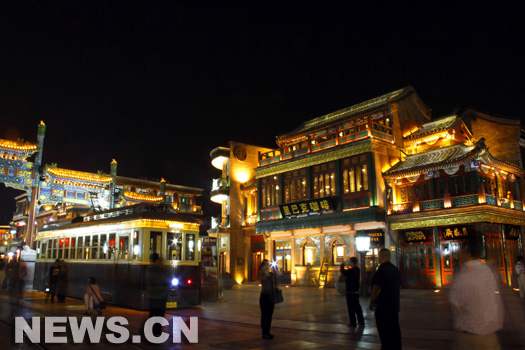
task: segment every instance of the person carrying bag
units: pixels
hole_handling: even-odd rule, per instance
[[[99,286],[96,283],[96,277],[90,277],[89,280],[90,283],[84,296],[85,306],[86,306],[86,310],[85,314],[88,315],[91,313],[91,308],[97,311],[99,315],[102,314],[102,310],[107,307],[107,303],[103,299],[101,295]],[[96,299],[96,302],[93,301]]]

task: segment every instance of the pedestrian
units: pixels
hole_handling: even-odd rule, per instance
[[[27,266],[25,262],[21,262],[19,263],[18,276],[18,288],[19,295],[23,300],[24,296],[25,280],[27,276]]]
[[[449,295],[454,321],[454,327],[458,332],[455,344],[455,349],[489,349],[494,350],[501,349],[496,332],[503,328],[504,312],[498,281],[494,273],[489,266],[478,259],[477,244],[470,244],[467,248],[461,251],[464,269],[453,282]]]
[[[51,295],[51,303],[54,303],[55,294],[57,293],[57,286],[59,278],[60,270],[60,261],[58,258],[50,268],[49,275],[49,291]]]
[[[146,267],[145,275],[147,296],[149,303],[149,317],[164,317],[165,312],[169,286],[166,268],[162,264],[162,262],[158,253],[153,253],[150,259],[152,263]],[[162,325],[156,322],[153,326],[153,334],[156,338],[162,334]]]
[[[58,303],[65,303],[66,296],[67,292],[68,282],[69,273],[67,265],[65,261],[64,260],[60,260],[59,267],[59,273],[57,283],[57,295]]]
[[[90,315],[92,310],[97,311],[98,315],[102,315],[102,310],[100,309],[100,305],[104,300],[100,292],[100,289],[97,283],[96,277],[93,276],[88,279],[89,284],[84,295],[84,299],[86,310],[85,315]]]
[[[525,298],[525,262],[523,256],[518,256],[517,258],[517,262],[515,268],[517,279],[518,280],[519,292],[521,298]]]
[[[271,339],[275,337],[270,332],[274,307],[275,306],[271,298],[271,294],[276,287],[276,279],[275,272],[272,270],[271,265],[267,259],[264,259],[261,264],[258,273],[258,277],[261,283],[261,292],[259,300],[261,315],[261,320],[262,338],[267,339]]]
[[[16,258],[11,258],[8,263],[7,269],[8,289],[9,293],[12,295],[16,295],[19,289],[19,267],[20,269],[19,263],[14,259]]]
[[[361,306],[359,302],[360,280],[360,270],[357,266],[358,261],[356,257],[351,257],[350,260],[349,267],[345,266],[344,262],[341,264],[340,271],[345,278],[346,297],[347,309],[349,317],[349,321],[348,326],[353,327],[357,326],[358,321],[359,326],[364,326],[364,319]],[[356,321],[356,315],[357,316],[357,323]]]
[[[384,248],[379,251],[378,258],[379,266],[372,279],[372,293],[370,300],[369,308],[374,311],[377,328],[381,343],[381,349],[396,349],[394,350],[402,349],[401,332],[399,322],[401,277],[399,269],[390,262],[390,250]]]
[[[7,284],[6,271],[7,264],[5,258],[0,258],[0,286],[2,290],[7,288]]]

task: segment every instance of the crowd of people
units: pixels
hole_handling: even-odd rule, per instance
[[[10,293],[15,294],[23,295],[25,283],[25,279],[27,275],[27,267],[24,262],[19,262],[14,259],[10,258],[11,259],[0,259],[0,277],[1,289]]]

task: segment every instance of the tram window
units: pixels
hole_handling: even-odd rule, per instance
[[[84,240],[84,255],[83,253],[84,259],[89,259],[90,255],[89,254],[91,239],[91,237],[90,236],[86,236]]]
[[[65,259],[69,259],[69,248],[70,238],[66,238],[64,239],[63,254],[63,258]]]
[[[181,260],[182,235],[181,233],[176,233],[168,232],[167,235],[167,244],[166,259],[169,260]]]
[[[83,245],[83,237],[78,237],[77,240],[76,245],[77,255],[77,259],[82,259]]]
[[[108,258],[110,259],[114,259],[115,255],[115,233],[111,233],[110,235],[109,233],[109,241]]]
[[[100,259],[106,259],[108,254],[108,249],[107,234],[101,234],[100,237]]]
[[[76,247],[76,238],[71,238],[70,241],[70,259],[75,259]]]
[[[48,241],[49,246],[47,247],[49,247],[46,254],[46,258],[50,259],[51,257],[52,259],[52,253],[53,241],[51,240]]]
[[[195,250],[196,246],[195,241],[195,235],[193,234],[186,234],[185,249],[185,260],[192,261],[196,260],[195,259]]]
[[[150,257],[151,257],[153,253],[158,253],[160,256],[161,252],[161,244],[162,232],[156,232],[152,231],[151,233],[150,231]]]
[[[98,258],[99,244],[99,237],[98,235],[94,235],[93,234],[92,239],[91,259],[96,259]]]
[[[41,248],[39,257],[44,258],[46,257],[47,249],[47,241],[43,241],[41,244]]]
[[[134,260],[138,260],[139,258],[140,247],[139,242],[139,231],[134,231],[133,234],[133,258]]]
[[[129,239],[129,236],[127,235],[125,236],[119,236],[119,260],[128,260]]]
[[[57,239],[53,239],[52,242],[53,242],[52,247],[53,245],[52,254],[52,259],[56,259],[57,257]]]

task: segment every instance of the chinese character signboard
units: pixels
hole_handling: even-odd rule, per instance
[[[333,198],[326,197],[328,198],[322,198],[299,202],[279,205],[280,210],[283,218],[291,218],[312,215],[320,214],[326,212],[330,212],[335,210],[335,202]]]
[[[411,229],[413,230],[409,230],[403,231],[401,232],[405,243],[416,243],[423,242],[431,240],[433,236],[431,230],[425,229]]]
[[[505,228],[505,239],[508,240],[518,240],[519,238],[520,232],[520,228],[519,226],[505,225],[504,230]]]
[[[440,227],[441,234],[443,240],[456,240],[469,239],[469,236],[475,235],[475,229],[473,225],[460,225],[456,226]]]

